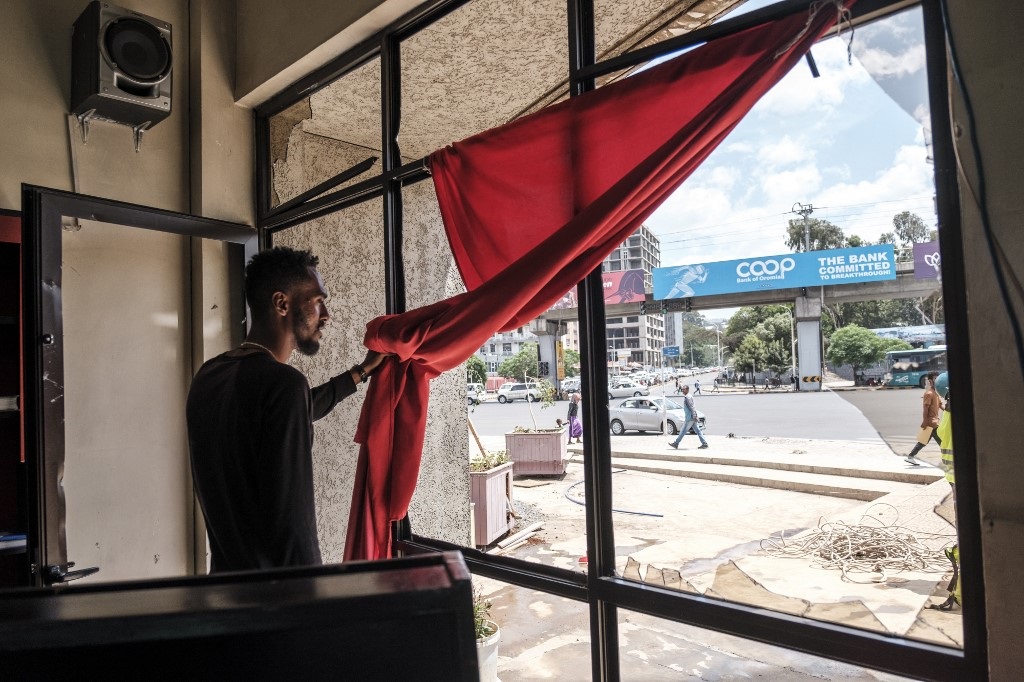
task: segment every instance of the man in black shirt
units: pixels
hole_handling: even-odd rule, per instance
[[[319,260],[307,251],[277,248],[254,255],[246,269],[245,293],[252,319],[250,333],[241,345],[206,362],[193,379],[186,406],[193,482],[206,522],[212,553],[211,572],[321,564],[321,557],[316,528],[312,463],[313,422],[329,413],[378,367],[384,356],[370,350],[362,363],[311,390],[303,374],[286,363],[294,350],[310,356],[318,352],[323,328],[330,316],[326,306],[328,293],[316,266]]]

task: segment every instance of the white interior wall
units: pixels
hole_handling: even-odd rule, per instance
[[[173,82],[171,115],[144,134],[141,151],[136,154],[129,127],[95,121],[84,143],[76,124],[69,128],[72,24],[88,4],[86,0],[43,0],[5,4],[0,30],[0,81],[5,87],[0,103],[0,208],[20,210],[22,182],[250,224],[253,216],[252,113],[233,101],[235,60],[234,0],[120,0],[117,4],[172,23]],[[199,344],[191,344],[189,326],[181,326],[179,341],[187,351],[157,360],[161,372],[190,377],[194,351],[197,361],[228,348],[240,330],[244,312],[229,291],[240,284],[223,245],[197,245],[192,254],[141,251],[145,258],[158,258],[144,273],[149,278],[139,286],[135,312],[148,317],[145,303],[168,292],[195,297],[189,304],[201,316]],[[120,481],[129,490],[143,490],[151,472],[163,464],[136,469],[116,463],[138,464],[139,419],[96,419],[89,409],[124,403],[118,383],[87,376],[87,386],[73,376],[83,366],[71,364],[71,391],[65,406],[69,427],[68,452],[83,448],[102,453],[121,474],[137,471],[138,480]],[[164,525],[191,524],[190,490],[182,494],[180,473],[187,470],[187,451],[184,447],[181,392],[158,390],[142,402],[153,410],[145,424],[146,438],[154,444],[142,455],[148,459],[172,449],[177,453],[164,472],[171,488],[160,493],[179,498],[177,514]],[[90,249],[110,256],[100,262],[76,248],[65,253],[65,272],[84,271],[98,263],[96,284],[64,301],[69,322],[101,318],[110,302],[90,295],[90,289],[116,284],[125,273],[125,238],[120,231],[95,232]],[[69,549],[82,555],[69,557],[81,566],[97,563],[107,567],[99,579],[114,578],[111,543],[105,538],[88,538],[90,525],[114,494],[99,480],[93,490],[79,488],[67,506],[71,511]],[[173,564],[191,571],[192,559],[171,559],[166,552],[147,552],[150,565],[141,575],[164,575]],[[101,329],[78,326],[76,343],[67,352],[104,345]],[[152,351],[147,343],[130,345],[125,367]],[[140,546],[126,529],[120,546],[131,558]],[[125,444],[117,454],[99,442]],[[205,276],[190,280],[192,266]],[[154,562],[152,554],[162,554],[161,562]],[[86,558],[100,549],[107,554]]]
[[[187,453],[184,407],[191,375],[189,286],[179,276],[189,257],[188,237],[83,220],[80,231],[63,231],[64,268],[62,282],[64,334],[65,461],[62,483],[66,504],[67,557],[79,567],[98,566],[101,572],[85,580],[98,582],[186,575],[192,572],[192,495]],[[156,279],[167,284],[157,287],[147,285]]]

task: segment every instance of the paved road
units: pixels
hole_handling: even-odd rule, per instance
[[[881,437],[897,452],[907,452],[912,445],[920,417],[920,392],[909,389],[810,393],[712,394],[695,397],[696,405],[707,417],[707,434],[714,435],[758,436],[859,441],[876,441]],[[537,402],[528,407],[526,402],[516,401],[508,404],[486,402],[472,409],[470,416],[480,435],[501,435],[518,425],[532,427],[530,406],[539,428],[554,427],[556,418],[565,419],[568,402],[560,401],[543,410]]]
[[[868,419],[881,436],[896,453],[906,454],[914,445],[921,418],[921,399],[923,391],[919,389],[901,389],[897,390],[865,390],[838,392],[835,394],[855,407]],[[931,445],[926,451],[932,449]]]

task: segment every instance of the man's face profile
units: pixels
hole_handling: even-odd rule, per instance
[[[291,295],[292,305],[289,310],[293,332],[299,352],[308,356],[313,356],[319,351],[322,329],[330,317],[326,304],[328,292],[321,276],[314,268],[309,268],[310,277],[294,287]]]

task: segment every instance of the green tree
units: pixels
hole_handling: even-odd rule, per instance
[[[883,355],[889,351],[910,350],[914,347],[912,345],[900,339],[892,338],[881,338],[881,343]]]
[[[877,363],[883,358],[889,342],[881,338],[869,330],[857,325],[850,325],[835,331],[830,338],[826,358],[835,365],[852,365],[855,377],[860,368]]]
[[[788,314],[793,306],[781,304],[772,305],[752,306],[741,307],[729,320],[724,333],[727,337],[736,337],[736,346],[749,333],[753,331],[758,325],[771,318],[781,315],[786,317],[788,326]]]
[[[893,217],[892,221],[895,235],[898,239],[901,246],[908,246],[914,243],[920,243],[930,241],[934,236],[934,232],[930,230],[920,217],[908,211],[903,211]]]
[[[767,367],[766,362],[768,351],[767,344],[754,334],[750,333],[744,337],[732,357],[733,363],[736,368],[742,371],[750,371],[755,374],[758,366],[765,370]]]
[[[760,338],[767,344],[775,341],[784,342],[787,347],[790,345],[793,328],[791,314],[787,311],[777,313],[763,320],[754,327],[752,332]]]
[[[812,218],[806,220],[811,251],[844,248],[846,241],[841,228],[826,220]],[[795,252],[805,252],[805,220],[801,218],[788,220],[786,246]]]
[[[789,344],[784,344],[779,340],[775,339],[768,343],[766,349],[765,363],[768,369],[777,376],[781,375],[783,372],[792,367],[792,357]]]
[[[581,363],[580,354],[576,350],[569,348],[563,350],[563,359],[565,376],[570,377],[578,376],[580,371]]]
[[[538,377],[538,345],[534,343],[524,343],[517,354],[504,360],[498,367],[499,376],[525,381],[527,377]]]
[[[467,374],[467,383],[479,383],[486,384],[487,376],[486,367],[482,359],[478,355],[473,355],[468,359],[466,364]]]

